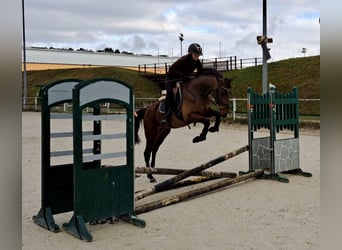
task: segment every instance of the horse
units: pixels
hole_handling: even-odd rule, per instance
[[[137,145],[140,141],[138,133],[141,123],[143,122],[145,134],[146,142],[144,153],[144,158],[146,167],[155,167],[156,154],[159,148],[172,129],[183,127],[195,122],[203,123],[204,126],[200,134],[193,139],[193,143],[197,143],[206,140],[206,136],[208,132],[218,132],[221,119],[221,117],[226,117],[229,111],[229,97],[231,90],[231,81],[234,79],[224,78],[221,74],[216,71],[210,71],[198,75],[191,79],[182,82],[179,87],[181,91],[177,92],[174,88],[175,97],[177,97],[177,93],[181,93],[178,109],[172,113],[168,124],[161,124],[164,114],[160,112],[160,107],[161,100],[158,100],[146,108],[142,108],[135,113],[135,142]],[[214,110],[209,106],[212,101],[219,107],[219,111]],[[156,180],[151,173],[147,175],[151,182],[156,182]],[[210,117],[215,117],[215,122],[213,126],[209,128],[210,124]],[[151,153],[152,158],[150,163]]]

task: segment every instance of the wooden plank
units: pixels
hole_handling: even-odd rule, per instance
[[[260,169],[248,173],[237,177],[232,179],[225,179],[210,185],[198,188],[182,193],[166,198],[161,199],[145,204],[135,207],[135,213],[138,214],[146,212],[162,207],[177,203],[186,200],[195,196],[209,192],[214,190],[234,184],[259,176],[264,174],[264,170]]]
[[[135,169],[135,173],[142,174],[152,174],[171,175],[178,175],[186,171],[186,169],[178,169],[160,168],[140,167],[136,167]],[[234,178],[238,175],[235,173],[230,172],[214,171],[202,171],[198,173],[196,173],[192,176],[202,176],[213,177],[217,178],[222,177],[230,178]]]
[[[195,174],[201,171],[211,167],[217,164],[227,160],[244,152],[249,150],[249,146],[247,145],[221,156],[218,157],[210,161],[192,169],[185,171],[178,175],[164,181],[156,185],[150,189],[138,194],[135,198],[136,201],[154,193],[162,191],[166,189],[177,182]]]

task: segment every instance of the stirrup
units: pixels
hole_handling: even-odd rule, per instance
[[[170,120],[171,113],[170,106],[167,112],[166,109],[163,117],[163,118],[161,122],[161,124],[168,124]]]
[[[163,118],[161,122],[161,124],[169,124],[170,123],[171,115],[171,111],[170,110],[166,113],[165,113]]]

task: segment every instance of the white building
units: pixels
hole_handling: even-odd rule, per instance
[[[26,63],[41,64],[65,64],[76,65],[99,66],[110,66],[133,67],[138,67],[139,64],[159,64],[159,66],[163,66],[166,63],[171,63],[178,59],[175,57],[159,56],[137,55],[124,54],[104,52],[98,52],[76,51],[68,50],[48,49],[30,48],[26,48]],[[24,62],[24,57],[22,54],[22,62]]]

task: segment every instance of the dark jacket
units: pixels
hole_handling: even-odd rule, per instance
[[[187,54],[178,59],[178,60],[171,65],[167,74],[168,79],[176,79],[188,77],[190,75],[197,69],[197,73],[199,73],[203,70],[203,66],[200,60],[195,61],[194,59],[193,61],[191,54]]]

